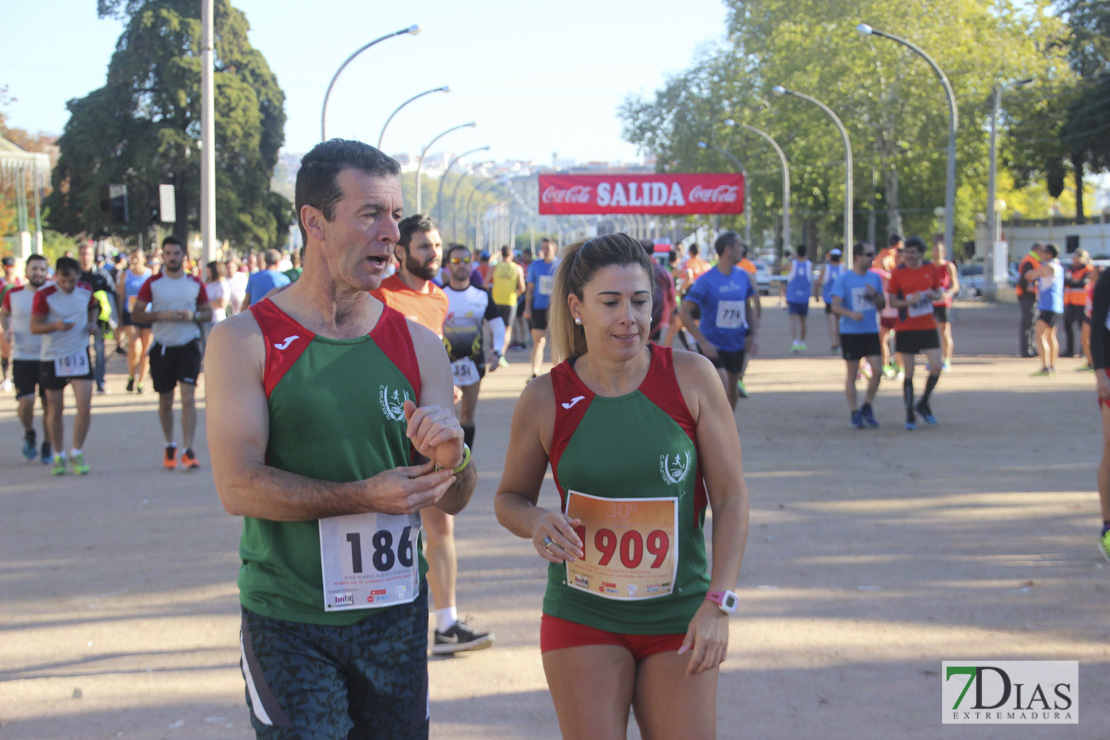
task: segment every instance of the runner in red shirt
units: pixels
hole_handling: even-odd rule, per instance
[[[941,353],[933,302],[942,296],[940,272],[934,265],[922,262],[926,243],[919,237],[911,237],[905,241],[903,264],[892,271],[889,286],[891,305],[899,310],[896,331],[895,347],[905,371],[903,386],[907,430],[914,430],[916,426],[915,410],[928,424],[937,424],[928,403],[941,373]],[[925,352],[929,365],[929,374],[925,391],[916,407],[913,401],[913,377],[915,354]]]

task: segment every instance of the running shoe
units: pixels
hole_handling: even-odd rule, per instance
[[[51,471],[54,476],[65,476],[68,472],[65,461],[62,457],[56,456],[53,462],[53,466]]]
[[[133,376],[129,376],[126,387],[126,391],[130,393],[134,391],[135,384],[135,380]]]
[[[803,351],[804,346],[801,342],[795,341],[791,344],[790,353],[799,353]]]
[[[897,375],[897,371],[894,365],[884,365],[882,369],[883,375],[886,379],[891,380],[895,379]]]
[[[908,431],[914,431],[916,428],[916,417],[912,411],[908,411],[904,428]]]
[[[748,398],[749,396],[744,383],[742,379],[737,379],[737,391],[740,398]]]
[[[807,351],[807,347],[806,343],[803,341],[799,343],[799,352],[803,352],[803,353]]]
[[[857,410],[851,412],[850,423],[850,427],[856,429],[863,429],[865,426],[861,412]]]
[[[1085,364],[1077,369],[1077,371],[1082,372],[1093,372],[1094,368],[1089,364]]]
[[[904,368],[898,367],[896,375],[896,379],[900,381],[905,379],[905,373]]]
[[[163,467],[168,470],[174,470],[178,465],[176,457],[176,445],[166,445],[163,461]]]
[[[109,391],[103,386],[101,386],[96,388],[95,395],[108,395]]]
[[[946,373],[950,372],[951,366],[949,360],[943,360],[941,366],[941,371]]]
[[[509,362],[504,356],[500,356],[498,360],[498,366],[503,368],[509,366]]]
[[[860,409],[860,413],[864,422],[871,427],[878,427],[879,425],[873,413],[872,405],[868,404],[864,404]]]
[[[830,355],[834,356],[838,354],[840,350],[838,345],[834,345],[830,347]]]
[[[181,455],[181,464],[186,469],[192,469],[199,468],[200,464],[197,460],[195,453],[191,448],[186,448]]]
[[[144,393],[144,389],[142,383],[138,383],[137,385],[136,383],[136,390],[135,392],[140,395]]]
[[[25,434],[22,452],[25,458],[32,461],[36,456],[37,452],[37,446],[34,432]]]
[[[860,374],[869,381],[873,377],[873,371],[869,363],[865,359],[860,365]]]
[[[494,635],[489,632],[473,632],[464,621],[460,621],[444,632],[435,631],[434,643],[432,653],[438,655],[484,649],[493,645]]]
[[[928,424],[933,425],[937,424],[937,419],[931,414],[931,409],[927,403],[923,402],[919,402],[915,407],[917,412]]]
[[[7,391],[11,391],[13,387],[12,383],[9,378],[4,378],[2,382],[0,382],[0,390],[7,392]]]
[[[1108,561],[1110,561],[1110,530],[1106,530],[1100,537],[1100,550],[1104,558]]]
[[[70,464],[77,475],[87,475],[89,472],[89,467],[85,462],[83,456],[83,452],[70,456]]]
[[[44,441],[41,446],[40,459],[41,463],[45,465],[51,463],[53,459],[53,454],[52,447],[49,441]]]
[[[1052,373],[1048,367],[1042,367],[1042,369],[1036,372],[1031,374],[1031,377],[1046,377],[1052,375]]]

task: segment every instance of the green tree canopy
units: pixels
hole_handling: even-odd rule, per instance
[[[771,230],[773,215],[782,208],[780,166],[771,149],[754,134],[721,125],[726,117],[766,130],[782,146],[790,162],[796,241],[838,243],[843,227],[842,206],[844,194],[843,145],[832,121],[819,108],[802,100],[771,96],[776,84],[817,98],[834,110],[847,128],[854,154],[855,234],[868,233],[868,210],[877,209],[876,240],[892,232],[932,233],[938,226],[933,210],[944,203],[948,115],[944,91],[925,61],[905,47],[887,39],[861,36],[854,28],[862,22],[912,41],[927,51],[947,73],[955,92],[960,115],[957,143],[957,242],[971,237],[987,181],[987,121],[990,91],[999,79],[1047,76],[1062,55],[1043,52],[1062,27],[1058,18],[1044,13],[1048,0],[905,0],[899,3],[863,0],[730,0],[727,39],[702,51],[693,67],[669,80],[654,96],[627,98],[622,109],[627,140],[658,156],[659,166],[670,171],[732,170],[726,159],[696,146],[704,139],[738,156],[748,171],[756,229]]]
[[[98,0],[100,15],[119,14],[128,20],[111,61],[105,86],[67,104],[72,115],[59,141],[60,157],[53,177],[54,191],[48,202],[52,228],[69,233],[100,231],[100,190],[110,184],[125,184],[128,190],[131,224],[108,226],[109,231],[123,235],[149,232],[158,220],[158,184],[175,185],[177,219],[173,232],[184,238],[199,224],[201,68],[201,38],[200,3],[195,0]],[[225,0],[215,0],[214,28],[215,37],[216,218],[218,236],[239,247],[265,248],[283,241],[288,223],[280,223],[268,187],[284,135],[284,94],[262,54],[249,45],[247,17]]]

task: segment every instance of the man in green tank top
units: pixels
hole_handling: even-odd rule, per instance
[[[335,139],[316,146],[302,161],[296,184],[296,206],[305,247],[302,277],[288,289],[219,324],[211,334],[206,352],[208,435],[216,489],[227,512],[244,517],[239,580],[242,607],[241,658],[252,722],[258,737],[428,737],[426,564],[420,554],[420,510],[431,505],[454,515],[467,505],[477,477],[452,407],[452,381],[447,357],[439,337],[373,298],[393,250],[403,212],[398,163],[366,144]]]

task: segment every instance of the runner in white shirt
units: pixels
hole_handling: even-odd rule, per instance
[[[184,447],[180,462],[185,469],[198,468],[199,464],[192,446],[196,427],[195,397],[196,383],[201,371],[201,324],[211,320],[212,310],[203,284],[195,277],[184,273],[185,248],[178,238],[171,235],[164,239],[162,245],[163,270],[147,281],[140,290],[132,318],[138,323],[153,323],[153,342],[150,352],[150,373],[154,388],[159,395],[159,416],[166,443],[163,467],[170,470],[177,468],[176,443],[173,437],[174,422],[173,403],[175,387],[180,383],[181,389],[183,441]]]
[[[25,269],[27,282],[21,286],[12,287],[5,292],[0,309],[0,322],[6,335],[11,338],[12,375],[14,380],[19,417],[24,429],[24,442],[22,451],[27,460],[33,460],[38,453],[36,435],[33,425],[33,412],[35,392],[37,386],[43,409],[43,439],[41,454],[43,464],[52,461],[52,451],[47,428],[46,412],[47,406],[46,393],[40,382],[40,361],[42,337],[32,333],[30,325],[34,298],[38,289],[45,284],[49,261],[44,256],[36,254],[27,258]]]
[[[67,384],[72,386],[76,400],[76,412],[73,431],[73,445],[69,458],[74,473],[85,476],[90,470],[83,457],[83,444],[90,426],[93,373],[89,355],[89,338],[100,310],[91,286],[78,280],[81,271],[78,261],[63,256],[56,261],[54,282],[36,291],[32,306],[30,329],[33,334],[42,336],[40,359],[40,384],[47,392],[48,432],[54,451],[53,474],[60,476],[68,473],[65,461],[63,416],[64,406],[64,389]]]
[[[504,342],[505,324],[497,305],[493,302],[489,292],[472,285],[470,280],[471,258],[466,245],[455,244],[444,257],[449,273],[449,283],[443,287],[449,303],[448,313],[443,325],[444,343],[451,361],[454,385],[461,390],[461,397],[456,406],[457,416],[464,433],[464,442],[473,450],[475,432],[474,415],[482,378],[486,371],[487,362],[491,372],[497,369],[501,354],[496,349],[486,352],[483,331],[487,324],[492,334],[492,347],[502,347]]]

